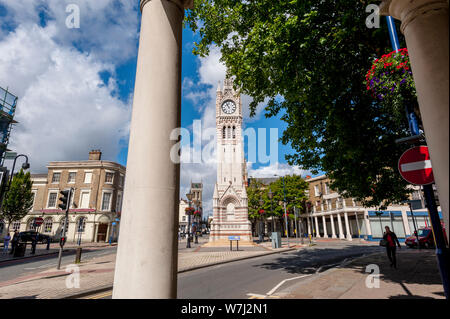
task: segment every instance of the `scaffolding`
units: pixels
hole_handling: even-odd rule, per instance
[[[15,112],[17,104],[18,97],[8,92],[8,87],[6,90],[0,87],[0,166],[3,166],[5,154],[6,151],[10,151],[7,148],[11,131],[13,124],[17,123],[14,119]]]

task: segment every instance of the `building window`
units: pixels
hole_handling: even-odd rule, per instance
[[[35,226],[34,219],[36,218],[30,218],[27,223],[27,230],[34,231],[37,229],[36,224]]]
[[[80,208],[89,208],[90,194],[90,192],[88,191],[82,191],[80,195]]]
[[[110,211],[110,207],[111,197],[112,194],[108,192],[104,192],[106,193],[103,193],[102,206],[102,211]]]
[[[54,172],[52,178],[52,183],[59,183],[60,181],[61,173],[59,172]]]
[[[330,192],[329,184],[327,181],[325,184],[325,194],[329,194]]]
[[[85,176],[84,183],[89,184],[91,183],[92,179],[92,172],[85,172]]]
[[[32,205],[30,211],[32,211],[35,203],[36,193],[34,192],[32,192]]]
[[[117,195],[116,206],[116,212],[120,212],[121,211],[122,203],[122,193],[120,192],[119,191]]]
[[[113,182],[114,173],[110,172],[106,172],[105,179],[105,183],[112,184]]]
[[[68,179],[68,183],[75,183],[76,176],[76,172],[69,172]]]
[[[88,218],[84,217],[80,217],[78,220],[77,225],[77,232],[80,233],[84,233],[86,224],[86,219]]]
[[[44,220],[43,232],[46,233],[51,233],[52,229],[53,221],[51,217],[49,217]]]
[[[320,196],[319,185],[315,185],[314,188],[315,196]]]
[[[225,125],[222,129],[222,138],[225,139],[226,137],[226,129]]]
[[[232,131],[232,138],[235,139],[236,137],[236,130],[235,126],[233,126]]]
[[[186,216],[182,216],[182,221],[185,222],[186,220]]]
[[[121,174],[120,176],[119,183],[120,181],[120,186],[122,186],[123,188],[124,184],[124,175]]]
[[[12,227],[13,231],[18,231],[20,230],[21,222],[19,221],[15,221],[14,223],[13,221]]]
[[[50,192],[49,194],[47,208],[56,208],[57,192]]]

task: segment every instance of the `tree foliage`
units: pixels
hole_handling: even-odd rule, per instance
[[[283,218],[284,214],[284,206],[282,203],[286,198],[286,209],[288,213],[288,216],[293,216],[294,210],[294,206],[299,214],[304,208],[304,203],[307,198],[305,191],[308,187],[308,184],[301,176],[295,175],[284,177],[284,187],[283,184],[283,178],[280,178],[267,186],[263,185],[259,180],[252,179],[247,190],[249,214],[249,218],[252,220],[257,220],[260,216],[259,210],[264,209],[265,213],[263,217],[268,217],[272,216],[276,218]],[[272,192],[273,196],[272,200],[268,197],[269,190]],[[260,198],[263,202],[263,206],[259,202]]]
[[[235,76],[235,86],[252,97],[251,110],[255,114],[256,105],[267,99],[266,117],[274,116],[280,113],[288,126],[281,139],[284,144],[290,144],[295,153],[286,156],[289,163],[300,165],[316,174],[319,170],[325,171],[332,181],[331,187],[369,206],[383,206],[406,199],[408,193],[407,184],[400,176],[397,170],[397,160],[408,146],[395,144],[395,139],[409,135],[406,117],[392,111],[391,105],[375,100],[366,90],[365,76],[375,58],[391,51],[388,32],[384,19],[380,20],[381,28],[368,29],[365,22],[368,15],[366,8],[371,2],[379,5],[379,1],[366,1],[281,0],[277,1],[257,0],[251,1],[229,0],[196,0],[194,9],[187,12],[186,23],[200,35],[200,41],[195,44],[194,53],[201,56],[209,55],[210,46],[217,45],[220,49],[229,74]]]
[[[20,220],[29,213],[32,208],[33,204],[32,184],[30,172],[24,173],[23,168],[13,177],[9,191],[6,194],[3,202],[2,209],[0,213],[0,217],[8,222],[8,226],[14,221]]]

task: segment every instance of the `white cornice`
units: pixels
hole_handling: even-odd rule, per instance
[[[192,9],[194,5],[194,0],[166,0],[174,3],[181,9]],[[147,3],[151,1],[152,0],[141,0],[140,3],[140,7],[142,13],[144,7]]]

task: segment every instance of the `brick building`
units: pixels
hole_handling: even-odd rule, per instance
[[[88,161],[61,161],[48,163],[48,174],[32,174],[34,200],[33,207],[29,214],[19,221],[14,222],[10,227],[10,231],[18,230],[22,231],[34,229],[33,219],[41,216],[44,220],[38,231],[58,239],[61,235],[65,215],[58,207],[61,190],[73,188],[74,194],[71,200],[69,214],[69,222],[67,232],[67,242],[76,242],[80,239],[84,242],[107,242],[111,234],[116,241],[119,231],[119,222],[122,204],[125,174],[126,168],[117,163],[100,159],[102,154],[98,149],[89,153]]]

